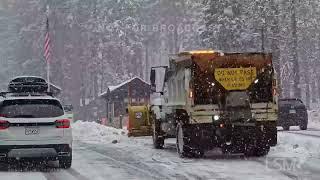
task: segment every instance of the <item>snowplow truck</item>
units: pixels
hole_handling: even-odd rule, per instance
[[[214,148],[221,148],[222,152],[227,153],[243,153],[247,156],[265,156],[269,151],[271,146],[277,145],[277,114],[278,108],[277,99],[277,84],[272,63],[272,55],[267,53],[226,53],[211,51],[192,51],[180,53],[170,58],[169,66],[152,67],[150,77],[152,93],[152,98],[150,106],[150,115],[152,126],[153,143],[155,148],[163,148],[165,139],[171,137],[176,137],[176,145],[178,154],[182,157],[199,157],[203,156],[205,152]],[[165,73],[158,73],[161,69]]]

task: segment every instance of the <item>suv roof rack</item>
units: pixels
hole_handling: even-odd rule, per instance
[[[45,79],[39,77],[27,76],[25,77],[18,77],[11,80],[8,86],[8,92],[17,93],[29,93],[27,94],[36,93],[46,93],[46,92],[48,89],[48,84]]]
[[[0,96],[4,97],[5,99],[7,96],[8,95],[12,95],[9,97],[16,97],[31,96],[49,96],[54,97],[53,93],[51,92],[18,92],[20,93],[16,92],[0,92]]]

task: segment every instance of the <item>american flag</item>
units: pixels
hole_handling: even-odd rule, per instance
[[[49,20],[47,16],[46,23],[46,30],[45,39],[44,54],[46,61],[49,62],[51,53],[50,37],[49,30]]]

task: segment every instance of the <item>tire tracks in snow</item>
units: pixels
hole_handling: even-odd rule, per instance
[[[279,170],[275,167],[269,167],[271,166],[267,165],[266,160],[266,158],[273,158],[271,157],[267,157],[263,159],[259,158],[248,158],[248,160],[254,161],[266,166],[269,166],[267,167],[277,171],[291,179],[297,180],[301,178],[300,177],[294,174],[283,170]]]
[[[69,169],[65,171],[67,172],[73,176],[74,177],[76,178],[74,179],[81,180],[89,180],[89,179],[79,173],[79,172],[72,168]]]
[[[81,143],[78,144],[82,147],[95,152],[99,154],[105,156],[103,157],[119,165],[124,168],[128,169],[129,170],[133,170],[133,171],[142,173],[144,175],[153,179],[157,179],[161,180],[168,179],[177,179],[167,176],[166,174],[162,174],[157,171],[146,164],[142,162],[132,158],[133,159],[128,159],[131,158],[127,156],[125,160],[123,155],[122,156],[118,154],[117,157],[112,156],[112,158],[109,153],[111,151],[106,151],[98,148],[92,145],[81,142]],[[115,153],[122,153],[119,151],[115,152],[114,149],[111,150]]]
[[[42,173],[47,180],[58,180],[56,176],[52,173],[48,173],[44,172]]]
[[[311,134],[307,134],[300,132],[288,131],[285,133],[294,134],[305,136],[317,138],[320,138],[320,135]]]
[[[42,172],[42,173],[47,180],[57,180],[68,179],[68,180],[71,178],[67,178],[66,175],[66,174],[73,178],[71,179],[78,180],[89,180],[89,179],[82,175],[74,169],[72,168],[66,170],[65,169],[61,170],[61,171],[57,169],[51,169],[46,172]]]

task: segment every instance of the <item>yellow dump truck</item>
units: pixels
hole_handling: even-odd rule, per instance
[[[153,132],[153,142],[155,148],[162,148],[164,144],[164,140],[169,137],[177,137],[177,150],[180,156],[189,157],[202,156],[206,150],[209,150],[217,147],[222,149],[224,153],[243,153],[248,156],[262,156],[267,154],[271,146],[277,145],[277,112],[278,108],[277,101],[277,86],[275,78],[275,74],[272,63],[272,55],[267,53],[226,53],[213,51],[195,51],[183,52],[171,57],[169,67],[163,66],[152,68],[150,77],[152,93],[152,97],[157,101],[151,101],[150,108],[150,114]],[[165,73],[158,73],[159,70],[164,70]],[[163,79],[162,84],[159,84],[159,79]]]

